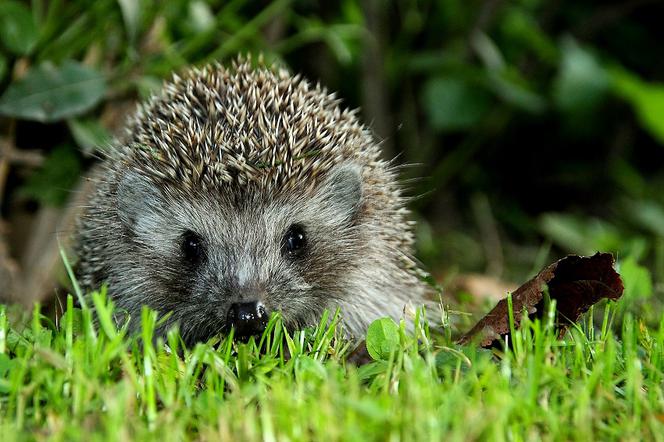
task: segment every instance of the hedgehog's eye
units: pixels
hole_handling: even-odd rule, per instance
[[[181,247],[183,255],[186,260],[191,263],[195,263],[199,262],[202,258],[204,254],[204,246],[202,238],[197,234],[193,231],[187,230],[182,237]]]
[[[303,255],[306,250],[307,240],[304,228],[298,224],[293,224],[288,229],[283,237],[282,246],[282,250],[284,254],[290,257],[299,257]]]

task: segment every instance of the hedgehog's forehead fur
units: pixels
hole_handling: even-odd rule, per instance
[[[213,190],[221,186],[238,185],[244,188],[255,187],[273,194],[298,187],[314,187],[325,173],[342,161],[357,161],[368,171],[379,164],[386,166],[379,158],[379,150],[370,133],[358,120],[354,110],[341,110],[338,99],[320,86],[313,86],[299,76],[291,76],[287,70],[261,65],[254,67],[249,61],[237,60],[229,69],[217,64],[199,69],[192,69],[166,83],[162,92],[140,107],[128,129],[128,137],[122,153],[125,165],[166,184],[175,182],[178,188]]]

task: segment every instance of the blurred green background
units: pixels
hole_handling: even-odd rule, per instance
[[[79,178],[94,163],[93,147],[107,145],[137,101],[155,91],[172,72],[213,61],[227,62],[239,53],[261,54],[337,92],[347,107],[357,107],[384,147],[386,158],[399,157],[417,221],[418,257],[444,286],[461,274],[480,273],[501,281],[522,282],[550,261],[569,253],[614,252],[624,275],[638,275],[639,287],[630,287],[631,303],[659,313],[664,287],[664,2],[643,0],[612,1],[568,0],[542,1],[406,0],[278,1],[0,0],[0,204],[4,245],[0,241],[0,263],[5,262],[6,275],[24,284],[14,286],[13,299],[38,299],[52,290],[47,282],[36,288],[27,282],[53,272],[60,255],[44,252],[53,249],[53,232],[65,237],[72,227],[71,209],[83,183]]]

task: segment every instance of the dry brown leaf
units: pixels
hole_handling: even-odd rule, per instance
[[[575,321],[593,305],[604,298],[616,300],[623,294],[623,284],[619,275],[613,268],[614,260],[612,255],[607,253],[598,253],[590,257],[570,255],[548,266],[532,279],[513,292],[512,299],[515,327],[519,327],[521,319],[521,312],[525,310],[530,317],[541,317],[544,307],[544,287],[548,287],[549,298],[556,300],[557,324],[561,335],[565,333],[570,324]],[[503,299],[492,310],[457,342],[462,345],[477,340],[481,347],[492,347],[510,333],[507,299]]]

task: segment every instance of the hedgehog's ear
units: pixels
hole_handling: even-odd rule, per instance
[[[360,207],[363,194],[361,171],[359,167],[353,164],[346,164],[336,168],[330,176],[323,183],[320,194],[323,201],[323,207],[330,210],[334,211],[335,217],[340,216],[344,221],[348,221],[356,214]]]
[[[153,230],[159,223],[160,202],[163,198],[155,184],[151,182],[148,178],[134,171],[129,171],[120,178],[117,190],[117,200],[118,214],[123,224],[129,228],[136,232],[148,232]]]

